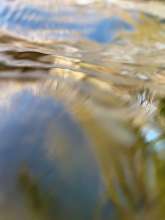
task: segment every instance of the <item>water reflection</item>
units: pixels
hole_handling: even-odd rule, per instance
[[[1,120],[0,132],[1,134],[1,152],[0,161],[1,167],[0,171],[1,181],[1,189],[4,193],[5,199],[4,203],[14,207],[15,199],[21,208],[21,200],[26,198],[26,193],[30,201],[30,207],[34,209],[34,214],[41,216],[46,212],[50,219],[58,218],[59,219],[65,219],[66,213],[69,218],[74,219],[92,219],[97,207],[98,200],[102,200],[103,184],[98,166],[87,141],[81,130],[68,113],[66,113],[64,107],[59,103],[50,98],[40,97],[27,90],[15,94],[9,99],[8,107],[1,102],[0,116]],[[29,211],[31,215],[32,210],[24,209],[23,219]],[[18,187],[18,182],[20,184],[22,191]],[[22,196],[20,197],[20,191]]]
[[[59,8],[44,7],[40,3],[33,4],[25,1],[21,4],[15,2],[3,1],[0,11],[0,84],[1,88],[0,101],[0,148],[1,152],[0,159],[0,192],[3,196],[0,200],[0,209],[2,218],[11,220],[21,218],[26,220],[33,219],[50,219],[103,220],[158,219],[164,219],[164,183],[165,179],[164,174],[164,128],[165,124],[164,115],[165,110],[164,69],[164,24],[161,18],[136,8],[136,3],[133,9],[127,10],[115,4],[104,5],[68,6]]]
[[[34,6],[30,5],[21,6],[17,8],[10,4],[2,4],[0,11],[0,22],[1,26],[7,28],[7,30],[15,32],[15,29],[19,29],[21,33],[25,31],[32,31],[34,32],[42,30],[46,32],[48,31],[47,37],[56,40],[61,38],[66,40],[65,33],[66,30],[68,36],[73,31],[77,36],[77,34],[90,40],[102,43],[106,43],[111,42],[115,38],[117,34],[124,30],[125,31],[132,31],[133,27],[129,22],[123,20],[117,16],[112,16],[112,18],[107,17],[106,15],[97,13],[94,10],[93,12],[76,10],[76,8],[69,8],[64,10],[56,11],[55,12],[46,10],[38,8]]]

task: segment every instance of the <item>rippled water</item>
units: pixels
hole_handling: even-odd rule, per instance
[[[107,220],[111,219],[118,220],[148,219],[161,220],[165,218],[164,210],[165,206],[165,59],[165,29],[164,4],[123,2],[88,4],[81,6],[77,4],[54,1],[17,1],[1,0],[0,13],[0,146],[0,219],[5,220],[18,219],[31,220],[35,219],[54,220]]]

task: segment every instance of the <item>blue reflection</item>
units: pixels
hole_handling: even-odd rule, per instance
[[[54,200],[52,204],[54,208],[58,213],[59,219],[65,220],[67,210],[69,210],[68,219],[91,220],[99,201],[100,201],[103,188],[102,179],[97,162],[83,133],[79,126],[65,110],[64,106],[58,102],[54,101],[52,98],[35,96],[29,91],[25,91],[16,93],[11,99],[10,107],[6,112],[5,104],[0,106],[0,157],[0,192],[14,192],[15,198],[14,203],[22,201],[19,196],[17,184],[17,179],[21,171],[22,166],[26,166],[30,176],[34,177],[34,181],[37,182],[41,191],[50,194]],[[10,200],[10,195],[7,194],[6,199]]]
[[[100,21],[96,26],[95,30],[89,36],[89,38],[96,41],[100,43],[107,43],[113,41],[114,38],[116,34],[122,30],[129,31],[133,31],[133,29],[134,29],[132,25],[124,21],[117,17],[112,17],[111,19],[107,19],[109,18]]]
[[[147,128],[147,126],[143,128],[142,131],[143,135],[145,138],[146,142],[151,142],[156,140],[157,139],[158,139],[162,132],[161,131],[159,128],[152,126],[148,126]]]
[[[71,32],[76,32],[80,34],[84,37],[90,40],[95,41],[99,43],[109,43],[113,41],[118,33],[122,31],[132,31],[134,30],[133,26],[129,23],[123,20],[117,16],[111,17],[110,18],[103,16],[99,19],[97,19],[97,15],[92,15],[96,17],[96,20],[87,22],[90,16],[88,13],[84,23],[82,22],[78,15],[76,11],[75,12],[70,10],[61,11],[56,13],[51,12],[34,7],[30,6],[24,7],[18,9],[9,7],[11,5],[1,5],[0,12],[0,25],[6,27],[11,30],[18,28],[25,32],[25,31],[34,30],[34,32],[38,30],[41,31],[46,31],[46,30],[50,31],[67,30]],[[67,22],[67,17],[68,15],[68,21],[70,17],[75,17],[75,21]],[[59,21],[59,18],[61,18],[66,15],[66,19],[63,21]]]

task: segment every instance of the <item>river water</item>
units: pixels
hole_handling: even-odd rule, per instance
[[[1,0],[0,13],[0,156],[0,220],[15,220],[19,219],[28,220],[111,220],[131,220],[138,219],[161,220],[165,219],[164,209],[165,205],[165,61],[165,29],[164,4],[155,2],[111,1],[96,1],[57,1],[53,0],[41,1]]]

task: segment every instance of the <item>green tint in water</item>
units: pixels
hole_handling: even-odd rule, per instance
[[[160,220],[165,219],[165,124],[165,33],[164,16],[160,13],[165,6],[161,3],[153,3],[154,11],[150,10],[151,3],[133,3],[120,1],[113,4],[91,4],[83,6],[66,4],[57,8],[53,1],[44,5],[39,0],[35,3],[3,0],[0,13],[0,141],[0,220],[14,220],[18,219],[31,220],[35,219],[52,220],[135,220],[139,219]]]

